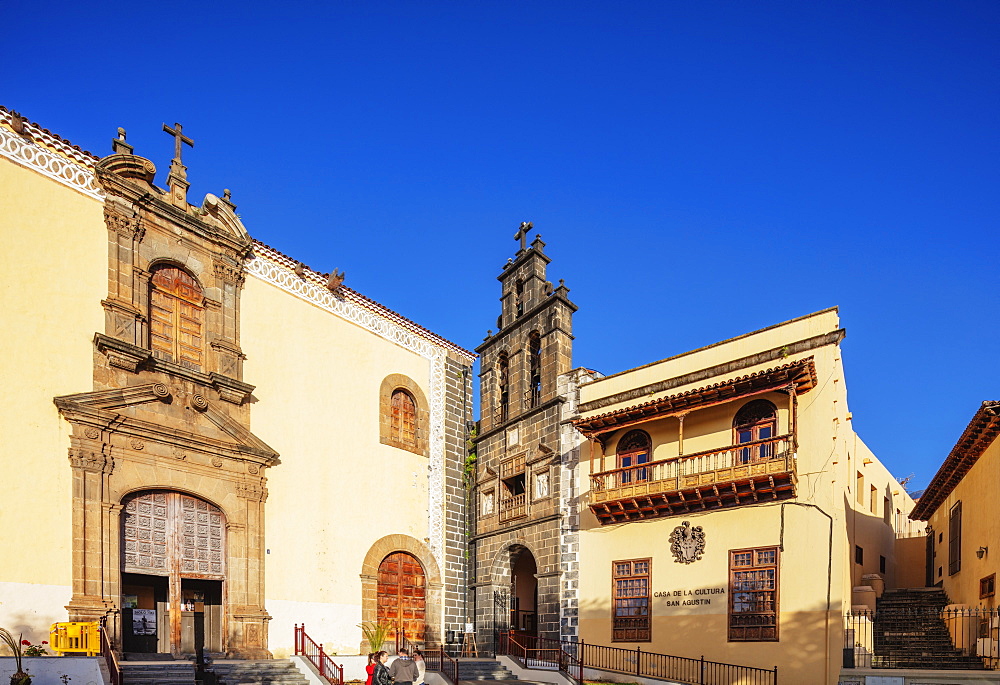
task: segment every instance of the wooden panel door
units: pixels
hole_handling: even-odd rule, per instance
[[[426,613],[426,585],[424,572],[418,560],[410,554],[398,552],[386,557],[381,563],[378,570],[377,593],[377,621],[391,623],[392,629],[387,638],[401,644],[403,637],[412,642],[420,642],[424,641]]]

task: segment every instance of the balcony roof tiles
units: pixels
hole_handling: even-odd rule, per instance
[[[694,410],[794,385],[798,395],[807,392],[816,386],[817,381],[814,358],[810,356],[790,363],[675,394],[593,416],[574,419],[573,424],[584,435],[591,437],[648,421],[673,416]]]

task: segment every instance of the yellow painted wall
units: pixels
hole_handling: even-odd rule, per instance
[[[246,356],[244,380],[257,386],[251,413],[252,431],[281,454],[281,463],[268,471],[266,584],[267,608],[273,617],[270,627],[270,647],[278,652],[293,645],[293,622],[306,622],[310,636],[338,653],[356,653],[362,636],[356,625],[361,619],[361,574],[363,560],[374,542],[389,534],[405,534],[423,542],[428,538],[428,458],[379,443],[379,393],[381,381],[392,372],[411,377],[430,399],[430,361],[257,278],[248,277],[242,297],[241,337]]]
[[[998,509],[997,486],[1000,481],[1000,439],[995,439],[931,517],[929,521],[934,530],[937,556],[934,571],[936,581],[943,581],[943,587],[953,603],[974,606],[996,606],[997,598],[979,599],[979,579],[992,574],[1000,575],[1000,513]],[[953,575],[949,575],[949,518],[952,507],[962,501],[961,570]],[[981,560],[977,557],[976,551],[981,547],[989,548]]]
[[[0,377],[4,385],[0,398],[0,414],[4,422],[4,438],[0,443],[0,459],[4,473],[3,501],[0,512],[0,625],[38,641],[44,639],[52,620],[65,620],[71,580],[71,473],[68,461],[69,424],[61,419],[52,400],[55,396],[93,389],[93,335],[105,325],[100,302],[107,294],[107,231],[103,218],[103,203],[0,156],[0,293],[4,322],[3,353],[0,357]]]
[[[925,568],[926,554],[926,537],[922,535],[916,537],[900,538],[896,540],[896,557],[897,563],[896,576],[897,586],[901,588],[915,588],[924,587],[926,582]]]

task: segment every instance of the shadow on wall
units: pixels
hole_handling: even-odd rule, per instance
[[[852,500],[850,494],[845,493],[844,497],[846,538],[848,542],[847,557],[851,587],[845,588],[845,596],[854,587],[868,584],[863,580],[865,575],[878,574],[883,578],[885,589],[894,589],[898,587],[895,569],[896,559],[896,533],[892,523],[894,516],[889,516],[889,521],[865,508],[871,505],[868,500],[862,505]],[[884,497],[881,502],[876,500],[876,507],[884,506]],[[908,577],[913,574],[903,573],[902,577]]]
[[[61,618],[44,616],[34,612],[21,611],[5,616],[0,627],[6,628],[15,638],[22,634],[24,640],[28,640],[33,644],[38,645],[49,639],[49,632],[52,623],[62,620],[66,620],[65,615]],[[0,647],[0,655],[10,655],[10,648]],[[43,645],[50,655],[52,652],[47,644]]]
[[[611,604],[609,600],[582,602],[580,608],[581,638],[590,644],[664,654],[692,659],[701,659],[769,670],[778,665],[780,682],[801,685],[824,685],[827,681],[827,669],[839,671],[842,658],[842,620],[838,610],[831,611],[827,632],[824,597],[807,610],[781,613],[779,617],[779,642],[728,642],[728,600],[724,600],[721,612],[714,608],[711,614],[699,608],[671,607],[669,614],[658,612],[653,616],[651,641],[642,643],[628,642],[611,642]],[[736,685],[745,681],[734,675],[730,680],[713,678],[713,685]],[[634,682],[624,672],[621,677],[608,676],[619,682]],[[829,642],[829,649],[824,649],[824,634]],[[643,665],[648,663],[643,656]]]

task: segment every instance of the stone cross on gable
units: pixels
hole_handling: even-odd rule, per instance
[[[526,241],[528,233],[533,229],[533,222],[522,222],[520,225],[518,230],[515,234],[514,239],[520,241],[520,252],[524,252],[527,246]]]
[[[193,148],[193,140],[182,134],[182,127],[180,123],[175,123],[173,130],[164,123],[162,130],[175,137],[175,153],[173,161],[177,162],[179,165],[181,161],[182,142]]]

